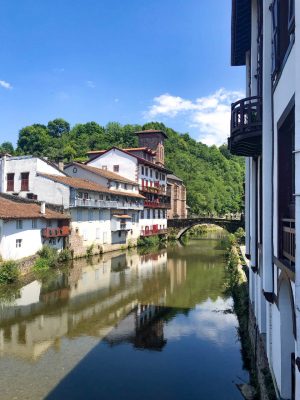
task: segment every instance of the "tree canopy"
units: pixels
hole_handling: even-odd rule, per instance
[[[6,152],[20,154],[29,154],[48,157],[54,160],[63,159],[67,162],[74,160],[85,161],[87,151],[105,149],[115,146],[123,148],[137,146],[138,142],[134,131],[153,128],[164,130],[168,136],[165,146],[166,167],[183,180],[187,188],[187,200],[192,212],[197,214],[210,213],[224,213],[241,211],[243,206],[244,162],[242,158],[231,156],[225,144],[219,147],[206,145],[191,138],[188,133],[181,134],[161,123],[151,122],[144,125],[122,125],[117,122],[110,122],[104,127],[95,122],[80,123],[75,125],[71,128],[68,122],[60,118],[49,122],[47,125],[35,124],[22,128],[19,133],[19,138],[16,151],[9,142],[3,143],[0,148]]]

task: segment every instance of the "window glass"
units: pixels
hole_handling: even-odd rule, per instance
[[[22,247],[22,239],[16,239],[16,248],[18,248]]]
[[[16,220],[16,229],[22,229],[23,227],[23,221],[21,220]]]
[[[32,228],[35,229],[37,228],[37,221],[38,220],[34,219],[32,221]]]
[[[114,165],[113,168],[114,173],[115,172],[119,172],[119,165]]]

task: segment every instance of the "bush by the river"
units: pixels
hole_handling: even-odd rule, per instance
[[[19,271],[17,263],[13,261],[6,261],[1,263],[0,268],[0,284],[9,284],[14,283],[18,280],[19,276]]]
[[[60,264],[68,262],[71,258],[71,254],[70,250],[66,249],[62,250],[59,252],[55,249],[49,246],[43,246],[43,248],[37,253],[39,257],[37,259],[33,267],[33,272],[46,271],[50,269],[50,268],[54,268],[56,267]]]

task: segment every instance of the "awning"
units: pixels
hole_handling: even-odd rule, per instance
[[[113,215],[113,217],[123,219],[132,219],[132,217],[128,215],[124,214],[125,215]]]

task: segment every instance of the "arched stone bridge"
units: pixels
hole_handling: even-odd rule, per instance
[[[199,217],[194,218],[180,219],[168,219],[168,228],[172,228],[176,229],[177,233],[176,238],[178,239],[188,230],[194,226],[207,224],[216,225],[221,227],[226,230],[230,233],[234,233],[239,227],[244,227],[244,220],[240,219],[231,219],[219,218]]]

